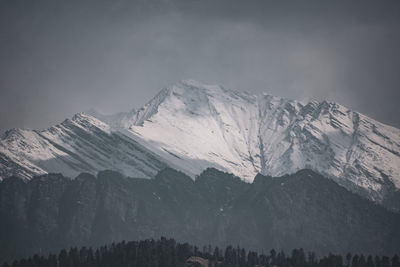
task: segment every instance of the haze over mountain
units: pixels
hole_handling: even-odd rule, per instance
[[[400,189],[400,130],[383,124],[338,104],[324,101],[304,103],[293,100],[276,97],[267,94],[255,95],[228,90],[221,86],[206,85],[188,79],[162,90],[141,109],[109,116],[93,111],[78,114],[71,119],[46,130],[11,130],[4,135],[0,143],[1,179],[15,174],[29,180],[34,175],[60,171],[71,177],[82,171],[93,173],[105,169],[117,170],[128,176],[150,178],[167,165],[180,170],[194,178],[209,166],[232,173],[251,182],[257,173],[274,176],[289,174],[305,168],[312,169],[330,178],[349,189],[373,200],[382,201]]]

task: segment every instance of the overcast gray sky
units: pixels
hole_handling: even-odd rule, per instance
[[[0,132],[12,127],[45,128],[75,114],[93,107],[106,114],[140,107],[163,87],[184,79],[194,79],[204,83],[221,84],[228,88],[256,93],[264,91],[274,95],[304,100],[308,99],[336,101],[390,125],[400,127],[400,1],[289,1],[165,0],[161,1],[147,0],[136,1],[126,0],[25,0],[0,0]]]

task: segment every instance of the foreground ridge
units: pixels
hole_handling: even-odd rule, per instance
[[[400,215],[389,211],[384,208],[349,191],[330,180],[310,170],[302,170],[292,175],[277,178],[260,175],[250,184],[230,174],[213,169],[208,169],[198,176],[195,181],[183,173],[166,167],[152,179],[129,178],[113,171],[104,171],[95,176],[84,172],[74,179],[66,178],[59,174],[52,174],[36,177],[27,182],[14,177],[3,180],[0,185],[0,261],[25,257],[39,252],[46,253],[72,246],[97,246],[115,241],[134,240],[172,236],[178,240],[199,245],[210,244],[221,246],[236,244],[249,249],[264,251],[274,247],[288,250],[299,247],[322,254],[333,253],[393,254],[398,252],[400,236]]]

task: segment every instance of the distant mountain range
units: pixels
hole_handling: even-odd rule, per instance
[[[230,244],[260,251],[268,251],[273,248],[290,252],[293,247],[316,251],[320,255],[330,253],[355,253],[392,255],[400,252],[400,214],[391,212],[379,205],[347,190],[336,183],[310,170],[304,170],[278,178],[258,174],[251,185],[232,175],[213,169],[208,169],[200,174],[194,182],[189,176],[167,167],[159,172],[154,179],[142,179],[125,177],[114,171],[104,171],[95,176],[84,172],[74,179],[67,178],[59,174],[50,174],[37,177],[27,181],[13,177],[4,179],[0,184],[0,263],[6,260],[10,262],[14,259],[29,256],[35,253],[43,254],[72,246],[96,246],[123,240],[137,240],[162,236],[173,237],[179,241],[188,241],[201,247],[209,244],[223,246]]]
[[[46,130],[30,130],[14,129],[6,132],[0,142],[0,179],[12,176],[18,176],[28,180],[35,176],[57,171],[73,178],[81,172],[95,173],[105,169],[115,170],[132,177],[153,178],[158,171],[167,166],[180,170],[193,178],[207,168],[212,167],[231,173],[251,182],[257,174],[276,176],[293,173],[304,168],[311,169],[329,178],[350,190],[379,203],[387,203],[393,209],[400,209],[400,130],[383,124],[338,104],[324,101],[305,103],[264,94],[258,96],[226,89],[221,86],[204,85],[194,81],[182,81],[161,91],[141,109],[110,115],[103,115],[93,110],[78,115]]]

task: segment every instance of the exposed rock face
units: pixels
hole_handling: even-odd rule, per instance
[[[16,178],[5,179],[0,184],[0,261],[8,260],[38,252],[45,252],[75,245],[97,245],[122,240],[133,240],[164,236],[173,237],[180,241],[188,241],[200,245],[221,245],[231,244],[253,249],[283,248],[287,250],[298,247],[323,253],[332,252],[354,252],[391,254],[398,252],[400,236],[400,214],[393,213],[353,193],[310,170],[304,170],[292,175],[276,178],[258,175],[252,184],[244,182],[238,178],[214,169],[208,169],[194,181],[183,173],[170,169],[165,169],[157,174],[154,180],[127,178],[113,171],[104,171],[95,176],[84,173],[73,179],[53,174],[41,176],[26,182]]]

